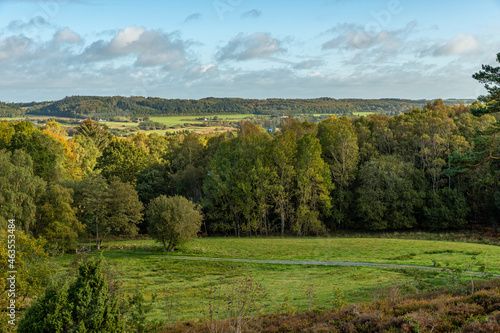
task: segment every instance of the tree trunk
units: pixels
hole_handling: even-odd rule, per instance
[[[100,250],[100,246],[99,237],[98,227],[97,220],[96,221],[96,244],[97,250]]]
[[[270,236],[268,234],[268,224],[267,211],[264,217],[265,229],[266,237]]]
[[[163,252],[167,252],[166,244],[164,239],[162,239],[163,245]]]
[[[281,236],[284,236],[285,222],[284,214],[283,209],[282,207],[280,214],[281,216]]]

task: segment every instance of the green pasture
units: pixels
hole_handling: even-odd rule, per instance
[[[436,263],[444,264],[448,263],[453,266],[462,265],[474,256],[476,262],[481,262],[487,265],[491,272],[500,273],[500,250],[498,246],[490,245],[424,240],[369,238],[213,238],[204,238],[185,245],[179,254],[212,257],[256,259],[295,260],[333,261],[358,261],[378,263],[408,264],[415,265],[432,266]]]
[[[104,124],[110,128],[120,128],[124,129],[127,128],[131,128],[138,127],[138,123],[130,122],[119,122],[105,121],[101,121],[98,123],[102,125]]]
[[[181,125],[185,123],[190,123],[203,122],[200,120],[195,120],[198,118],[206,118],[208,119],[217,116],[219,120],[223,120],[228,121],[233,120],[238,121],[247,118],[252,118],[256,116],[249,114],[235,114],[233,115],[212,115],[190,116],[164,116],[150,117],[150,121],[159,122],[170,126],[177,125]]]
[[[488,272],[499,273],[500,253],[498,246],[491,245],[421,240],[366,238],[201,238],[185,245],[173,253],[162,253],[160,245],[152,240],[128,240],[103,243],[102,254],[122,284],[124,293],[130,295],[137,289],[149,300],[155,292],[158,298],[150,318],[169,320],[196,320],[202,318],[208,307],[210,289],[230,284],[234,279],[250,278],[261,285],[266,293],[264,312],[283,312],[286,304],[290,308],[305,311],[308,306],[307,287],[314,292],[313,307],[331,308],[336,299],[343,298],[347,304],[363,301],[371,301],[388,292],[383,290],[395,285],[412,287],[417,283],[431,289],[445,285],[450,279],[446,273],[359,267],[346,267],[302,265],[288,265],[184,260],[171,258],[177,256],[210,257],[255,259],[363,261],[381,263],[411,264],[431,266],[435,263],[468,269],[471,264],[476,265],[472,269],[477,270],[478,263],[486,264]],[[74,255],[66,255],[57,259],[63,275],[73,259]],[[93,251],[91,255],[102,255]],[[345,295],[339,296],[338,289]]]
[[[162,130],[151,130],[145,131],[138,128],[139,123],[129,122],[115,122],[105,121],[99,123],[105,124],[111,129],[125,129],[123,130],[136,129],[132,132],[130,132],[135,134],[139,133],[143,133],[147,135],[154,133],[161,135],[163,135],[167,132],[177,132],[181,131],[208,132],[215,131],[220,128],[220,126],[202,127],[191,127],[177,128]],[[191,123],[202,122],[200,121],[196,121],[194,117],[190,118],[173,116],[171,117],[150,117],[151,121],[160,122],[169,126],[182,125],[186,123]]]
[[[366,116],[374,114],[377,114],[377,112],[373,112],[367,111],[369,112],[353,112],[353,115],[356,116]]]

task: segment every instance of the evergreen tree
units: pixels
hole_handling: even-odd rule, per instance
[[[44,296],[33,304],[27,311],[24,317],[19,324],[17,333],[114,333],[123,332],[122,315],[119,310],[117,296],[110,291],[107,280],[102,271],[102,261],[92,259],[79,265],[79,274],[75,282],[70,285],[54,286],[47,288]]]

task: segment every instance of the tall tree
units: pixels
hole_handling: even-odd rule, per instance
[[[97,249],[100,249],[104,238],[110,234],[124,234],[133,235],[137,233],[137,225],[142,219],[143,204],[139,201],[138,195],[134,188],[131,184],[125,183],[116,178],[112,178],[108,184],[103,176],[97,173],[93,173],[88,177],[81,180],[69,181],[63,182],[63,185],[73,189],[74,193],[74,205],[77,207],[80,220],[85,220],[88,232],[95,237]]]
[[[97,168],[102,170],[103,176],[110,180],[114,176],[118,177],[121,181],[135,184],[137,175],[143,170],[147,168],[151,163],[148,153],[144,150],[135,146],[132,142],[124,139],[115,139],[109,143],[103,151],[101,156],[97,160]]]
[[[10,146],[10,142],[13,135],[14,135],[15,131],[14,127],[8,122],[5,120],[0,120],[0,149],[8,148]]]
[[[4,150],[0,150],[0,219],[6,224],[1,226],[6,228],[7,219],[15,219],[19,224],[20,228],[29,234],[32,230],[35,224],[36,218],[36,203],[44,192],[46,184],[44,180],[34,174],[33,169],[33,163],[31,158],[28,154],[21,150],[17,150],[12,153]]]
[[[59,142],[52,136],[39,130],[32,130],[34,131],[22,132],[16,132],[12,137],[10,146],[10,150],[22,149],[30,155],[33,161],[34,174],[48,181],[57,181],[63,176],[64,172],[63,165],[65,156],[63,144]]]
[[[63,186],[71,188],[74,193],[74,205],[77,209],[77,213],[80,221],[85,221],[87,231],[95,237],[97,250],[101,248],[103,233],[106,233],[107,227],[107,201],[108,185],[104,177],[101,174],[93,173],[87,177],[81,180],[75,180],[62,182]]]
[[[89,118],[79,124],[77,128],[76,133],[89,138],[93,141],[96,147],[101,151],[108,145],[112,138],[112,134],[108,131],[106,127],[100,126],[99,123],[93,121]]]
[[[91,138],[81,135],[74,135],[72,140],[73,140],[75,146],[74,151],[75,159],[78,166],[81,171],[81,177],[84,178],[91,174],[94,170],[97,164],[97,160],[102,154],[96,146]]]
[[[165,155],[165,159],[170,172],[174,193],[180,195],[184,196],[197,203],[202,197],[202,193],[203,179],[206,173],[205,169],[206,165],[204,139],[198,134],[192,132],[186,135],[181,135],[171,142],[171,146]]]
[[[47,188],[38,207],[37,215],[38,219],[35,232],[36,237],[42,236],[50,241],[58,244],[63,252],[76,248],[78,236],[83,232],[84,227],[79,221],[76,216],[76,208],[72,207],[72,190],[63,187],[57,184],[50,184]]]
[[[322,148],[322,155],[325,161],[328,163],[335,186],[334,194],[337,200],[333,214],[338,226],[342,226],[345,221],[349,206],[348,203],[348,186],[355,176],[355,172],[357,168],[359,147],[358,146],[357,138],[349,118],[345,117],[338,118],[334,117],[329,118],[318,125],[318,135]]]
[[[142,220],[144,207],[139,199],[137,191],[134,188],[130,183],[124,183],[115,177],[109,183],[106,199],[107,212],[105,233],[113,232],[115,234],[136,235],[138,230],[137,226]]]
[[[325,227],[319,218],[321,212],[325,215],[330,215],[331,203],[330,192],[334,187],[331,181],[330,172],[328,166],[321,157],[321,146],[318,139],[312,134],[306,134],[297,142],[297,157],[296,166],[297,188],[296,192],[297,208],[295,224],[292,229],[298,235],[306,235],[312,233],[318,234],[325,232]]]
[[[486,107],[474,109],[474,113],[477,115],[488,113],[493,113],[500,112],[500,67],[494,67],[490,65],[482,65],[482,70],[474,74],[473,78],[477,80],[481,83],[483,83],[489,95],[483,96],[479,96],[477,99],[485,103],[486,103]],[[496,61],[500,63],[500,52],[496,56]]]
[[[214,228],[227,232],[232,228],[237,237],[244,233],[249,233],[263,231],[260,227],[265,226],[260,222],[264,221],[263,211],[267,211],[267,203],[262,207],[257,207],[256,197],[258,196],[261,203],[268,202],[268,198],[271,188],[268,177],[272,177],[262,158],[269,136],[264,131],[253,124],[246,123],[240,131],[239,137],[220,144],[217,152],[212,159],[207,169],[207,174],[203,187],[205,196],[203,202],[208,217],[213,221]],[[257,176],[262,184],[255,184]],[[257,194],[257,190],[262,192]],[[256,167],[257,163],[261,165]]]
[[[294,139],[294,135],[291,131],[287,131],[274,138],[270,145],[269,152],[271,167],[277,175],[274,178],[274,193],[272,199],[280,218],[280,231],[282,236],[284,235],[286,226],[290,227],[292,219],[294,216],[294,207],[293,200],[295,188],[296,174],[295,168],[297,155],[297,144]]]
[[[417,224],[417,220],[415,216],[416,210],[423,205],[423,192],[425,181],[421,172],[414,167],[411,163],[402,161],[398,156],[382,156],[368,162],[360,168],[359,175],[360,186],[358,188],[358,213],[363,223],[362,227],[374,230],[395,229],[414,228]]]

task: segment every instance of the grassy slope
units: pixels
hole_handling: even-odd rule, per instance
[[[413,240],[360,238],[311,238],[307,239],[283,238],[262,239],[244,238],[207,238],[196,240],[172,254],[161,254],[159,245],[150,240],[135,240],[108,242],[103,253],[108,262],[115,264],[126,294],[131,294],[136,287],[149,299],[154,292],[160,295],[150,318],[165,320],[165,302],[168,297],[174,306],[175,320],[200,319],[207,306],[210,289],[234,278],[250,277],[262,285],[267,294],[265,313],[279,312],[286,296],[290,298],[290,305],[301,311],[307,310],[307,299],[304,286],[311,283],[317,296],[314,306],[330,307],[334,296],[334,286],[341,289],[349,303],[372,300],[376,291],[396,283],[413,283],[417,280],[428,286],[440,286],[450,279],[447,275],[430,272],[414,272],[356,267],[338,267],[199,262],[167,259],[172,255],[182,255],[266,259],[294,259],[364,261],[432,265],[432,259],[441,262],[449,262],[454,266],[470,262],[474,255],[478,261],[488,261],[492,272],[499,272],[498,266],[492,266],[500,261],[498,247],[489,245]],[[57,261],[64,267],[68,267],[74,256],[64,256]]]

